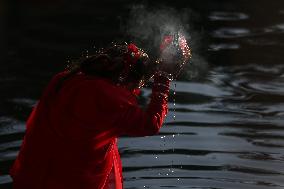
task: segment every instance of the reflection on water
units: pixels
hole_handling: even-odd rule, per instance
[[[240,47],[240,45],[238,44],[229,44],[224,43],[220,44],[212,44],[209,46],[209,50],[213,51],[217,51],[227,49],[231,50],[234,49],[239,49]]]
[[[266,67],[254,65],[247,66],[217,67],[209,72],[206,82],[177,82],[175,106],[172,99],[169,104],[170,111],[165,124],[159,136],[149,137],[149,141],[142,138],[124,138],[120,139],[121,150],[124,162],[124,170],[126,178],[126,184],[129,188],[146,183],[151,188],[167,187],[186,188],[186,186],[194,186],[198,188],[283,188],[284,168],[284,134],[283,130],[284,116],[284,95],[282,82],[280,76],[283,72],[284,66]],[[175,109],[176,119],[172,119],[173,107]],[[173,160],[173,171],[169,168]]]
[[[221,28],[219,29],[214,31],[213,36],[213,37],[218,38],[235,38],[247,36],[251,33],[250,32],[248,29],[242,28]]]
[[[283,50],[284,38],[283,33],[284,29],[283,24],[284,6],[268,6],[268,11],[278,16],[272,17],[266,16],[266,20],[257,20],[264,18],[253,7],[242,10],[235,3],[234,6],[222,6],[213,10],[201,12],[206,18],[203,24],[209,26],[208,31],[210,38],[208,46],[208,52],[209,71],[203,78],[189,81],[177,81],[172,84],[172,95],[175,89],[176,95],[169,100],[169,113],[160,134],[156,136],[135,138],[129,137],[124,137],[119,140],[120,150],[124,166],[125,188],[131,189],[150,188],[154,189],[161,188],[240,189],[277,189],[284,188],[284,62]],[[38,74],[34,69],[27,79],[22,75],[4,75],[0,77],[0,82],[3,86],[0,104],[0,188],[11,188],[11,179],[7,174],[10,167],[19,149],[24,133],[25,120],[37,100],[34,96],[45,83],[38,82],[42,75],[51,76],[48,71]],[[32,44],[30,48],[51,49],[50,53],[58,50],[63,51],[71,42],[56,42],[44,40],[40,42],[41,34],[51,33],[58,27],[60,31],[71,26],[67,22],[65,26],[57,26],[46,21],[34,30],[41,31],[35,36],[27,34],[23,40],[23,44]],[[77,30],[83,35],[92,36],[92,26],[89,31]],[[146,88],[143,92],[143,98],[149,98],[150,90]],[[258,1],[251,1],[247,6],[257,6]],[[70,32],[68,37],[73,38],[74,33]],[[54,28],[46,32],[45,28]],[[81,44],[81,40],[77,39],[77,43]],[[75,39],[72,43],[77,44]]]
[[[235,21],[248,19],[250,17],[246,14],[241,12],[212,12],[211,14],[210,12],[209,18],[210,20],[215,21]]]

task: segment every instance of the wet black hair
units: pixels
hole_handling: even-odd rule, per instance
[[[144,55],[137,59],[137,62],[130,67],[128,72],[125,75],[125,66],[126,62],[124,57],[128,50],[127,48],[127,44],[119,44],[113,43],[105,49],[101,49],[93,54],[79,59],[72,62],[66,66],[67,75],[63,79],[63,81],[71,77],[79,72],[85,73],[83,74],[106,78],[112,80],[116,84],[124,85],[130,83],[134,83],[138,88],[140,83],[145,83],[145,80],[149,80],[149,74],[152,68],[150,61],[147,54]]]

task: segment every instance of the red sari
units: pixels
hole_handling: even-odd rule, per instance
[[[110,81],[106,79],[79,73],[66,80],[61,83],[61,78],[67,73],[63,72],[56,75],[51,81],[44,92],[39,102],[32,112],[27,122],[27,130],[21,148],[20,152],[11,170],[11,175],[13,179],[13,185],[14,189],[107,189],[112,188],[119,189],[123,189],[123,181],[120,157],[117,146],[117,137],[122,135],[135,136],[143,136],[157,134],[162,125],[163,120],[167,112],[167,97],[169,90],[169,80],[162,76],[155,76],[155,79],[151,101],[146,110],[142,110],[137,103],[136,96],[124,87],[115,85]]]

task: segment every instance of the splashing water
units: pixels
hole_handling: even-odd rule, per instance
[[[176,118],[176,102],[175,98],[176,94],[176,83],[174,83],[173,96],[173,119],[175,122]],[[171,160],[171,168],[170,166],[169,172],[174,173],[174,162],[175,161]],[[174,146],[176,145],[174,145],[175,141],[175,134],[173,134],[172,137],[173,143],[172,150],[173,154],[175,150]]]
[[[158,61],[162,61],[166,63],[167,64],[177,64],[177,66],[174,71],[173,69],[173,74],[175,78],[177,77],[184,66],[188,63],[190,58],[191,58],[191,50],[184,35],[183,35],[181,31],[179,31],[174,34],[166,35],[164,36],[160,45],[160,49],[161,53],[160,57]]]
[[[175,63],[179,66],[174,68],[178,69],[175,71],[173,70],[174,75],[174,79],[173,81],[175,82],[176,77],[178,76],[180,72],[189,60],[191,57],[191,50],[184,35],[180,32],[180,31],[173,35],[165,35],[160,45],[161,55],[160,57],[161,61],[166,62],[164,63],[171,64]],[[175,98],[176,94],[176,82],[175,84],[174,82],[173,95],[173,121],[177,120],[176,119],[176,102]],[[174,162],[175,161],[171,160],[171,165],[169,169],[168,169],[170,173],[175,173],[174,168]],[[173,142],[174,144],[175,142],[175,134],[173,134],[172,137]],[[175,145],[173,144],[172,150],[173,154],[175,150],[174,147]],[[165,138],[163,136],[164,142],[164,146],[165,144]],[[166,173],[168,177],[169,173]]]
[[[176,93],[176,83],[174,83],[174,87],[173,96],[173,113],[174,111],[173,115],[173,119],[175,122],[176,118],[176,111],[175,113],[176,105],[175,99]]]

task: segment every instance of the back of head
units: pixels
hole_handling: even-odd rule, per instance
[[[70,74],[80,71],[88,75],[93,75],[110,79],[116,84],[122,85],[126,85],[130,83],[137,87],[141,87],[146,80],[148,80],[153,71],[154,63],[151,62],[148,56],[144,51],[133,44],[129,44],[125,43],[121,44],[112,43],[109,47],[102,49],[94,54],[79,60],[69,66],[67,70],[68,70]]]

